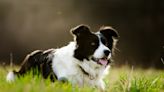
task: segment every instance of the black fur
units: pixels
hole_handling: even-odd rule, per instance
[[[45,79],[49,77],[50,77],[51,81],[53,81],[57,78],[56,77],[51,68],[52,61],[51,61],[54,56],[51,53],[55,51],[54,49],[50,49],[45,51],[39,50],[37,50],[27,55],[23,62],[19,71],[18,72],[14,71],[13,70],[14,74],[16,74],[19,78],[19,76],[23,76],[30,71],[32,71],[33,74],[36,75],[42,74],[43,78],[45,78]]]
[[[99,45],[98,35],[97,37],[95,34],[91,33],[89,27],[84,25],[81,25],[72,30],[72,32],[76,37],[76,39],[75,39],[77,43],[76,49],[75,52],[74,57],[82,61],[84,60],[82,59],[87,59],[88,61],[90,54],[91,56],[98,47]]]
[[[101,37],[102,42],[107,42],[102,44],[104,44],[110,49],[112,50],[113,46],[113,41],[114,43],[113,38],[118,39],[119,36],[116,30],[110,27],[105,28],[107,27],[103,27],[101,28],[100,29],[100,33],[103,35],[100,35]]]

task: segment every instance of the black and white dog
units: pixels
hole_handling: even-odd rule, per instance
[[[87,85],[91,85],[92,87],[96,87],[103,90],[105,89],[105,86],[103,81],[104,75],[106,75],[110,66],[110,61],[112,54],[115,42],[115,38],[116,40],[118,38],[118,34],[115,29],[111,27],[105,26],[99,29],[99,31],[95,33],[90,31],[89,27],[85,25],[79,25],[71,30],[71,32],[74,37],[74,41],[70,42],[68,45],[58,49],[50,49],[45,51],[39,50],[37,50],[27,55],[23,62],[21,68],[18,72],[16,71],[9,72],[7,76],[7,81],[10,81],[9,82],[14,80],[16,76],[18,77],[22,76],[28,72],[29,70],[33,70],[34,75],[35,74],[35,70],[39,71],[43,76],[43,78],[50,78],[52,82],[56,79],[60,81],[67,81],[72,83],[73,84],[77,84],[80,86]]]

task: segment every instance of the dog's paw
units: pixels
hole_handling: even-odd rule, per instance
[[[64,77],[62,77],[58,79],[59,82],[66,83],[68,82],[68,79]]]

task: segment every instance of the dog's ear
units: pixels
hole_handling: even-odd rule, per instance
[[[118,32],[113,28],[109,26],[104,26],[100,28],[100,33],[104,35],[107,39],[109,38],[113,38],[114,37],[116,39],[120,38],[119,37]]]
[[[89,26],[81,24],[82,25],[79,25],[71,29],[71,33],[77,37],[84,35],[90,34],[91,33],[90,30]]]
[[[107,42],[107,47],[108,47],[112,50],[113,50],[113,46],[114,48],[119,37],[118,32],[113,28],[109,26],[105,26],[100,28],[100,33],[106,38]]]

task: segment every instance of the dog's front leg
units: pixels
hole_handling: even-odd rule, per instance
[[[67,83],[68,81],[69,80],[65,77],[62,77],[58,78],[58,81],[63,83]]]
[[[97,82],[97,87],[100,91],[101,92],[106,92],[105,89],[105,84],[103,80],[99,80],[98,84]]]

